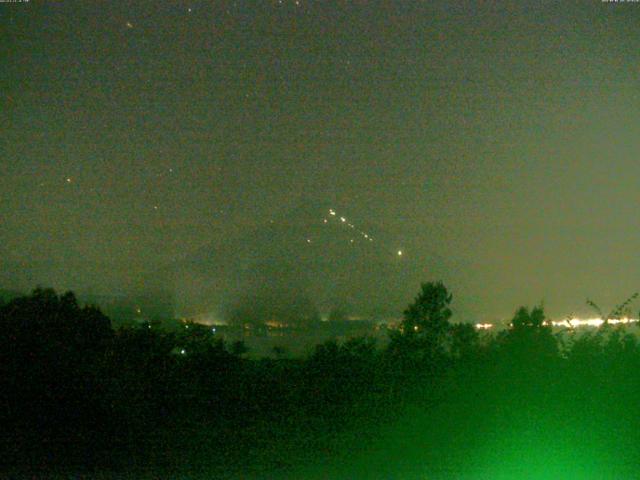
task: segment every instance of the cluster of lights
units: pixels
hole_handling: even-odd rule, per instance
[[[556,327],[565,327],[570,326],[570,328],[589,327],[596,328],[602,326],[605,322],[605,320],[601,318],[597,317],[595,318],[589,318],[585,319],[575,318],[570,318],[560,321],[545,321],[542,325]],[[611,325],[623,325],[640,322],[638,319],[625,317],[619,318],[608,319],[607,323]],[[478,323],[474,325],[477,330],[488,330],[494,328],[495,325],[491,323]]]
[[[361,237],[368,241],[373,242],[373,238],[365,232],[359,230],[343,216],[338,216],[334,209],[329,209],[329,215],[332,217],[338,218],[341,223],[356,231]],[[323,218],[323,223],[327,224],[329,220],[327,218]],[[355,241],[351,238],[350,243],[352,243]]]
[[[339,218],[340,222],[345,224],[352,229],[357,230],[358,234],[368,241],[373,242],[373,238],[365,232],[356,229],[355,225],[349,223],[345,217],[341,216]],[[329,208],[329,215],[336,217],[337,215],[335,210]],[[398,249],[397,254],[399,256],[403,256],[403,251]],[[323,223],[328,223],[328,219],[324,218]],[[354,239],[350,239],[350,243],[354,243]]]
[[[367,233],[362,231],[363,230],[358,230],[354,224],[349,222],[345,217],[338,217],[338,215],[334,209],[330,207],[329,211],[329,215],[340,219],[340,223],[344,223],[346,225],[350,228],[357,231],[360,236],[366,240],[373,242],[373,237]],[[400,258],[402,255],[402,250],[398,250],[396,253]],[[323,223],[330,223],[326,218],[323,221]],[[353,237],[350,241],[350,243],[354,243]]]
[[[580,318],[570,318],[563,321],[550,321],[551,325],[556,327],[567,326],[568,323],[572,328],[578,327],[599,327],[605,323],[604,319],[600,318],[578,319]],[[613,325],[635,323],[639,320],[626,317],[620,318],[608,319],[607,323]],[[550,322],[544,322],[547,324]]]
[[[479,324],[475,324],[475,328],[479,330],[488,330],[494,327],[494,325],[490,323],[477,323]]]
[[[336,210],[331,207],[328,211],[328,217],[323,218],[323,223],[328,224],[331,220],[332,216],[336,221],[354,231],[355,234],[361,237],[366,241],[373,242],[374,240],[372,236],[366,232],[360,230],[352,223],[345,217],[337,214]],[[402,249],[394,251],[394,252],[398,257],[402,257],[404,253]],[[348,243],[354,244],[356,239],[350,238]],[[312,239],[308,238],[305,240],[308,244],[312,243]]]

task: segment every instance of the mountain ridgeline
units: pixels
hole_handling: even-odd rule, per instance
[[[273,317],[305,321],[338,309],[349,314],[372,318],[396,315],[410,294],[410,285],[417,283],[411,279],[420,272],[411,271],[404,260],[390,245],[392,236],[378,228],[370,231],[364,226],[351,223],[349,218],[327,206],[314,207],[296,209],[235,236],[210,244],[173,266],[171,273],[178,311],[190,313],[210,312],[217,317],[232,321],[242,309],[242,316],[259,321]]]

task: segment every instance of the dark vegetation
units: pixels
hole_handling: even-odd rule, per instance
[[[196,324],[183,333],[168,333],[148,324],[113,331],[110,320],[96,308],[79,306],[73,294],[37,289],[30,296],[11,299],[0,307],[0,453],[2,471],[12,478],[27,474],[39,479],[72,474],[95,478],[257,478],[636,478],[640,446],[638,407],[640,403],[640,347],[630,327],[625,330],[609,325],[584,333],[550,330],[541,307],[517,309],[510,328],[493,335],[481,336],[471,325],[451,323],[451,296],[441,283],[426,283],[405,313],[400,329],[392,332],[389,346],[380,349],[369,337],[320,344],[308,358],[295,359],[278,350],[273,358],[245,359],[246,347],[240,342],[230,345]]]

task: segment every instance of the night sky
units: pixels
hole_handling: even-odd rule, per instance
[[[557,317],[584,311],[587,296],[608,307],[640,288],[640,3],[554,2],[341,2],[304,0],[185,2],[32,2],[0,4],[0,288],[30,289],[37,284],[109,294],[140,288],[145,278],[212,245],[248,235],[270,222],[315,205],[330,206],[361,228],[380,232],[390,258],[401,248],[407,284],[387,286],[405,291],[408,304],[421,281],[442,279],[454,293],[454,304],[481,319],[512,313],[518,305],[544,301],[548,313]]]

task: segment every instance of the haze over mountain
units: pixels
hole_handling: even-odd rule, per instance
[[[400,284],[404,259],[384,246],[384,232],[367,232],[365,225],[357,225],[343,213],[332,209],[329,205],[305,204],[267,220],[263,224],[209,244],[174,266],[177,311],[196,312],[210,312],[218,316],[228,316],[238,302],[285,302],[303,298],[311,301],[323,315],[336,306],[354,313],[365,314],[389,314],[398,300],[398,288],[388,290],[389,285]]]
[[[239,305],[254,305],[279,311],[286,310],[286,305],[302,302],[315,307],[320,316],[326,317],[333,309],[339,309],[349,315],[376,318],[398,317],[424,278],[442,272],[445,262],[438,258],[419,258],[404,250],[399,240],[401,236],[350,217],[347,212],[322,202],[306,201],[282,214],[266,220],[264,224],[211,243],[177,263],[164,273],[173,277],[176,313],[180,315],[199,315],[205,320],[214,321],[230,317]]]
[[[545,302],[545,312],[556,318],[589,312],[584,299],[593,298],[608,308],[640,288],[638,180],[640,173],[640,98],[637,94],[640,32],[638,2],[515,2],[498,7],[492,2],[300,2],[232,1],[200,2],[112,2],[107,9],[97,2],[2,2],[1,31],[8,49],[0,64],[8,86],[0,96],[3,140],[0,144],[0,288],[26,290],[38,284],[98,295],[174,294],[181,312],[191,299],[221,310],[231,294],[250,290],[251,273],[291,262],[313,282],[314,271],[350,300],[365,303],[388,300],[391,311],[411,300],[419,282],[442,279],[455,295],[454,308],[470,312],[479,321],[511,316],[518,305]],[[362,265],[379,261],[352,260],[326,277],[336,262],[310,268],[320,257],[307,248],[298,266],[287,240],[270,245],[261,235],[271,218],[296,206],[301,195],[324,199],[363,229],[365,223],[391,237],[388,250],[405,249],[402,263],[379,269],[376,280],[356,295],[342,278],[349,273],[353,285],[364,280]],[[177,278],[152,274],[209,244],[217,246]],[[213,270],[220,285],[210,284]],[[345,254],[337,248],[330,258]]]

